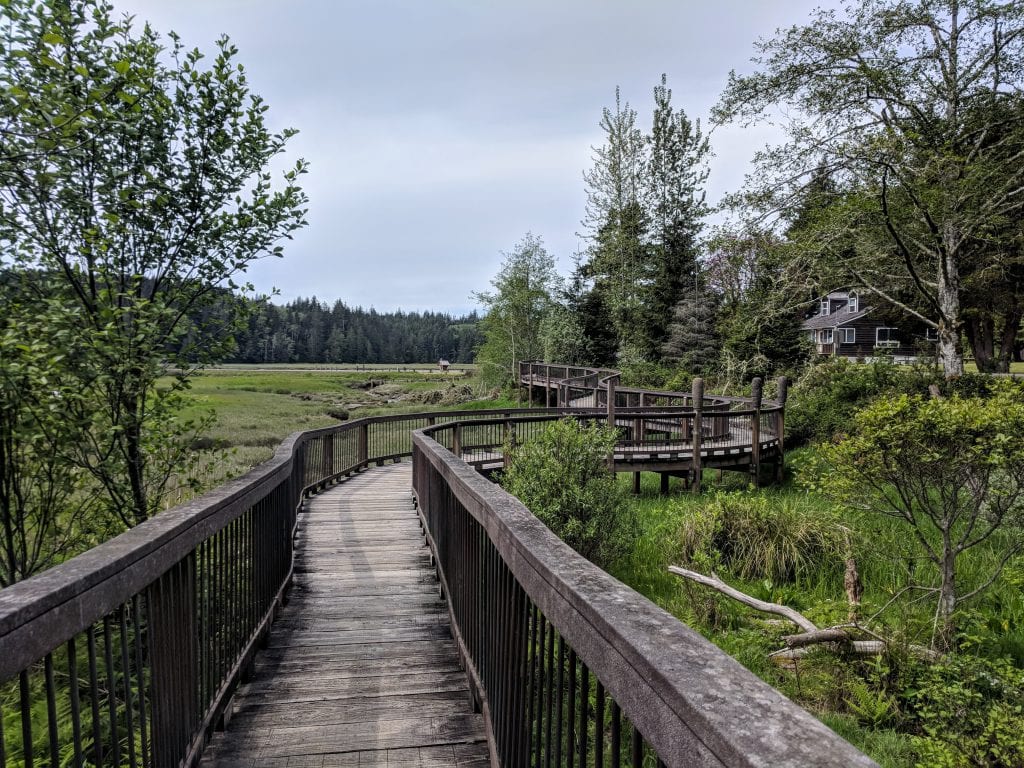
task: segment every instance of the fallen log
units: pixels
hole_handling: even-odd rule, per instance
[[[709,576],[698,572],[672,565],[667,568],[672,573],[689,580],[710,587],[731,598],[760,612],[781,616],[798,626],[803,632],[782,637],[786,647],[770,654],[773,659],[792,660],[806,656],[811,646],[830,645],[852,655],[879,655],[887,649],[888,641],[855,624],[821,628],[797,611],[787,606],[758,599],[729,585],[713,574]],[[933,661],[941,656],[933,650],[919,645],[910,645],[909,650],[917,657]],[[858,640],[853,637],[851,629],[876,638],[871,640]]]
[[[694,571],[671,565],[667,569],[674,574],[710,587],[758,611],[782,616],[789,620],[808,633],[817,632],[819,628],[815,624],[798,612],[787,606],[760,600],[738,590],[727,584],[713,575],[707,576]]]

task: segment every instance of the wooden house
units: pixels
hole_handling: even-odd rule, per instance
[[[917,321],[899,317],[890,310],[885,311],[863,302],[857,290],[831,292],[820,299],[817,312],[803,321],[802,326],[819,355],[865,359],[882,355],[892,357],[895,362],[911,362],[934,349],[936,338],[934,330]]]

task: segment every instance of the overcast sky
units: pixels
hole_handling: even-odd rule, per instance
[[[308,226],[285,245],[285,258],[262,260],[247,275],[259,291],[280,290],[280,303],[302,295],[379,309],[466,311],[474,306],[470,293],[487,288],[506,252],[528,231],[540,236],[567,274],[577,247],[585,194],[581,173],[591,165],[591,147],[603,141],[598,126],[602,108],[613,103],[616,84],[639,113],[642,127],[649,125],[652,88],[666,72],[675,104],[703,121],[722,90],[730,69],[748,70],[754,41],[788,25],[805,22],[811,10],[827,0],[316,0],[113,0],[117,8],[151,22],[159,32],[176,31],[187,45],[212,53],[214,40],[224,32],[237,45],[253,91],[266,99],[272,129],[292,127],[301,131],[289,144],[289,158],[305,157],[312,167],[303,184],[310,198]],[[740,185],[752,152],[773,137],[767,131],[715,130],[709,200]]]

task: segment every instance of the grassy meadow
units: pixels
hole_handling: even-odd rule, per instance
[[[183,416],[188,419],[206,422],[194,445],[197,463],[187,476],[179,477],[165,504],[170,507],[193,496],[188,479],[197,480],[203,490],[242,474],[270,458],[276,446],[292,432],[334,425],[348,419],[389,412],[508,406],[511,402],[491,399],[481,388],[472,366],[453,366],[447,373],[427,364],[362,366],[288,365],[229,365],[209,369],[194,378],[189,392],[191,403]]]

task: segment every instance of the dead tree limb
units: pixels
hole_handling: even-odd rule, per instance
[[[713,575],[709,576],[676,566],[668,566],[669,571],[682,577],[710,587],[758,611],[782,616],[789,620],[808,633],[818,632],[819,628],[815,624],[798,612],[787,606],[760,600],[744,593],[730,586]]]
[[[745,605],[761,612],[782,616],[798,626],[803,632],[782,637],[786,647],[770,654],[773,659],[788,660],[797,659],[807,654],[809,646],[824,644],[840,644],[844,652],[856,655],[878,655],[884,652],[888,645],[888,641],[863,627],[854,624],[831,627],[822,629],[797,611],[787,606],[757,599],[727,584],[713,574],[709,576],[677,566],[668,566],[669,571],[686,579],[708,586]],[[934,651],[921,645],[910,645],[909,651],[920,658],[935,660],[940,656]],[[850,630],[861,632],[875,638],[871,640],[855,640]]]

